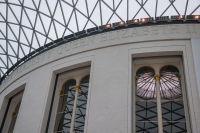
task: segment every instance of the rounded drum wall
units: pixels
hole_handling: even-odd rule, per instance
[[[21,85],[25,85],[25,89],[22,100],[14,132],[17,133],[44,133],[45,131],[52,95],[55,82],[56,74],[84,66],[90,65],[90,84],[88,96],[87,111],[87,117],[85,123],[85,132],[90,133],[122,133],[132,133],[132,99],[133,71],[132,58],[163,56],[167,57],[172,56],[181,55],[183,59],[183,64],[186,86],[188,97],[189,109],[192,126],[191,128],[193,132],[200,132],[200,128],[198,126],[198,121],[200,121],[200,110],[199,97],[196,80],[192,53],[191,38],[200,38],[200,24],[180,24],[172,25],[167,25],[147,26],[134,28],[124,29],[116,31],[112,31],[90,36],[71,42],[61,45],[46,52],[30,60],[21,66],[16,70],[4,81],[0,87],[1,122],[5,111],[5,107],[4,103]],[[57,95],[58,91],[54,94]]]

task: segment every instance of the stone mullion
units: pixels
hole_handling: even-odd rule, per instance
[[[160,75],[156,74],[154,77],[156,81],[156,93],[157,107],[157,114],[158,118],[157,116],[158,120],[158,133],[163,133],[163,128],[162,117],[162,113],[161,100],[160,85]]]
[[[72,116],[70,129],[70,133],[73,133],[74,129],[74,126],[76,114],[77,103],[78,97],[78,93],[80,89],[80,86],[76,85],[77,86],[74,86],[75,91],[76,90],[75,96],[73,109]]]

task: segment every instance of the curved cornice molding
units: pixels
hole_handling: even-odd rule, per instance
[[[61,44],[56,47],[55,47],[43,52],[36,56],[28,60],[22,64],[5,79],[0,86],[0,91],[14,81],[24,75],[40,67],[67,57],[81,53],[99,49],[102,48],[115,46],[120,45],[127,45],[135,43],[152,42],[160,41],[183,40],[189,40],[192,38],[200,38],[200,24],[194,24],[177,24],[159,25],[136,27],[122,29],[110,31],[105,32],[93,35],[92,35],[71,41],[70,42]]]
[[[200,14],[200,1],[192,0],[156,0],[152,1],[148,0],[107,0],[109,1],[101,0],[56,0],[52,1],[44,0],[16,0],[11,1],[5,0],[0,0],[0,26],[1,24],[0,31],[0,78],[10,68],[18,61],[19,61],[25,56],[29,54],[39,48],[47,44],[65,36],[79,32],[94,27],[100,26],[111,23],[123,21],[132,20],[138,18],[153,18],[166,16],[179,15],[177,16],[183,15],[183,18],[186,19],[186,15],[196,15]]]

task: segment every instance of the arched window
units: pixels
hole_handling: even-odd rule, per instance
[[[79,77],[77,78],[71,79],[69,80],[65,83],[60,91],[60,95],[58,107],[57,111],[55,124],[54,128],[54,132],[57,133],[84,133],[84,129],[86,112],[87,100],[89,84],[89,75],[86,76],[85,76],[78,82],[76,81],[79,81]]]
[[[8,133],[13,133],[15,125],[17,118],[20,106],[21,102],[21,100],[16,106],[14,112],[12,114],[12,118],[11,122]]]
[[[162,111],[163,131],[166,132],[170,133],[175,132],[183,132],[183,133],[187,132],[186,128],[186,124],[184,108],[183,101],[181,85],[179,71],[176,67],[169,65],[161,68],[160,73],[160,82],[161,102]]]
[[[77,101],[76,115],[75,119],[74,128],[74,133],[84,133],[85,118],[86,114],[87,98],[88,94],[89,82],[89,76],[90,75],[86,76],[81,80],[80,84],[80,88]]]
[[[180,77],[181,77],[178,69],[174,66],[170,65],[166,65],[159,70],[157,66],[155,70],[150,67],[141,67],[136,73],[136,88],[135,92],[136,96],[136,101],[135,112],[136,116],[135,120],[136,124],[136,128],[135,131],[139,133],[179,133],[179,132],[183,133],[187,132],[185,115],[184,108],[182,92]],[[160,73],[157,74],[156,75],[155,71]]]
[[[75,92],[74,86],[76,86],[76,81],[73,79],[69,79],[63,86],[61,91],[60,89],[60,94],[59,103],[57,111],[56,121],[55,123],[54,132],[69,132],[70,130],[71,123],[73,110],[75,96],[76,90]]]
[[[157,113],[156,88],[154,76],[155,75],[155,71],[150,67],[141,67],[136,73],[136,79],[137,77],[136,84],[136,125],[136,132],[143,133],[147,133],[145,132],[148,128],[148,132],[151,133],[157,133],[158,122],[157,117]]]
[[[153,69],[150,67],[143,67],[139,69],[136,74],[137,76],[137,80],[136,95],[142,99],[154,99],[156,96],[156,92],[155,81],[154,77],[155,73]]]

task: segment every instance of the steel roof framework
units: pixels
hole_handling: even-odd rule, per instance
[[[44,0],[34,0],[30,1],[26,0],[20,0],[16,1],[10,0],[0,0],[0,69],[0,74],[1,76],[12,66],[18,61],[26,55],[40,47],[48,43],[63,37],[70,34],[84,30],[90,28],[110,23],[129,20],[137,18],[150,17],[162,16],[181,15],[189,15],[200,14],[200,0],[111,0],[107,1],[103,0],[56,0],[52,1]]]

